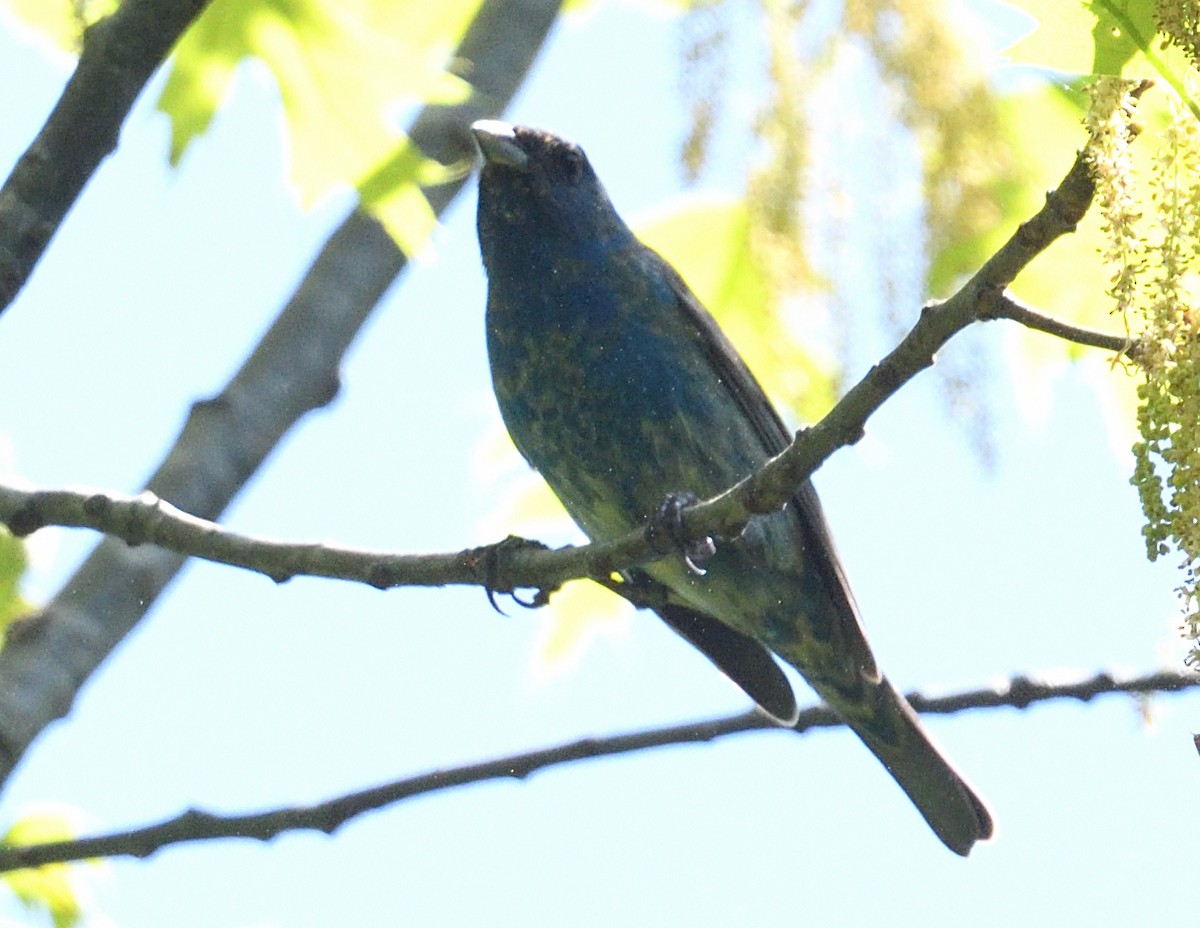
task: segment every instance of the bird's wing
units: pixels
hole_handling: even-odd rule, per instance
[[[790,433],[761,386],[726,336],[674,268],[658,254],[647,248],[648,255],[661,264],[677,296],[677,307],[690,329],[694,331],[713,369],[752,425],[768,455],[778,455],[790,445]],[[838,609],[838,617],[846,646],[851,650],[859,673],[876,682],[881,676],[863,630],[857,608],[814,487],[807,481],[793,496],[793,509],[805,556],[812,559],[811,566],[833,586],[828,592]]]

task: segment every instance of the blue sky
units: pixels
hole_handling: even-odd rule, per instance
[[[977,925],[1152,922],[1192,909],[1191,887],[1176,877],[1189,859],[1195,695],[1155,700],[1149,726],[1129,699],[983,712],[928,723],[940,742],[991,804],[998,836],[964,862],[945,851],[866,751],[846,732],[759,735],[555,769],[520,783],[488,784],[409,802],[349,825],[333,838],[293,834],[267,845],[233,842],[171,848],[144,862],[112,861],[92,876],[97,909],[119,926],[308,926],[375,921],[431,926],[676,924]],[[231,812],[310,801],[417,772],[583,737],[678,722],[745,707],[741,695],[646,613],[597,641],[574,672],[545,681],[529,670],[542,619],[517,610],[498,617],[477,590],[379,592],[318,580],[282,585],[211,564],[189,566],[145,624],[87,685],[73,713],[37,742],[0,804],[4,821],[43,801],[79,808],[89,832],[139,825],[196,806]],[[1023,421],[1004,371],[992,382],[999,461],[985,473],[959,429],[945,421],[936,381],[926,374],[872,420],[866,440],[832,458],[817,481],[879,660],[899,687],[941,692],[996,683],[1016,673],[1142,672],[1179,661],[1170,565],[1144,562],[1136,500],[1082,372],[1068,372],[1044,399],[1044,419]],[[218,389],[292,288],[346,204],[300,213],[281,179],[282,141],[271,92],[250,78],[176,173],[165,167],[166,125],[144,100],[19,301],[0,321],[1,426],[21,475],[38,487],[85,485],[135,491],[173,438],[190,402]],[[480,435],[495,424],[481,330],[485,286],[474,237],[472,189],[448,216],[436,250],[394,288],[348,359],[342,393],[330,408],[304,420],[229,511],[227,524],[246,532],[408,551],[449,550],[488,540],[480,519],[496,502],[476,471]],[[673,146],[683,129],[674,87],[677,35],[671,23],[608,6],[581,22],[561,26],[509,117],[558,130],[584,144],[622,213],[637,217],[680,189]],[[0,29],[0,162],[6,171],[50,108],[67,71]],[[62,532],[44,550],[30,592],[49,593],[94,539]],[[1013,333],[993,323],[983,334],[1003,343]],[[613,46],[631,67],[610,67]]]

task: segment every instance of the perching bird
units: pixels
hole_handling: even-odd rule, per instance
[[[495,393],[508,431],[521,454],[541,474],[589,539],[609,539],[645,526],[673,493],[715,496],[788,446],[789,432],[750,371],[674,268],[638,240],[617,213],[580,147],[541,131],[485,119],[472,127],[485,161],[479,186],[478,233],[488,282],[487,341]],[[930,742],[914,712],[877,669],[814,489],[806,482],[783,511],[753,520],[738,540],[720,542],[700,573],[682,553],[625,573],[626,588],[635,602],[655,602],[655,611],[742,687],[764,710],[786,724],[796,720],[796,699],[772,652],[792,665],[880,759],[947,847],[964,856],[993,829],[985,806]]]

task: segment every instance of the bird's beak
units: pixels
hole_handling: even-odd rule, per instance
[[[529,160],[528,156],[518,143],[513,125],[497,120],[480,120],[473,123],[471,128],[483,157],[487,163],[519,169],[525,166]]]

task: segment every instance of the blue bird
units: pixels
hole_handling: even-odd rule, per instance
[[[620,218],[581,148],[546,132],[485,119],[472,127],[485,161],[479,184],[478,233],[488,284],[486,331],[494,389],[504,422],[519,452],[544,478],[588,538],[602,541],[646,526],[673,494],[716,495],[789,446],[789,432],[747,366],[675,270],[637,238]],[[796,697],[772,653],[794,667],[883,763],[947,847],[964,856],[993,830],[989,811],[930,741],[915,713],[877,668],[814,489],[806,482],[783,511],[753,520],[739,539],[720,542],[700,573],[683,556],[667,557],[624,573],[622,587],[634,604],[648,605],[784,725],[797,718]]]

